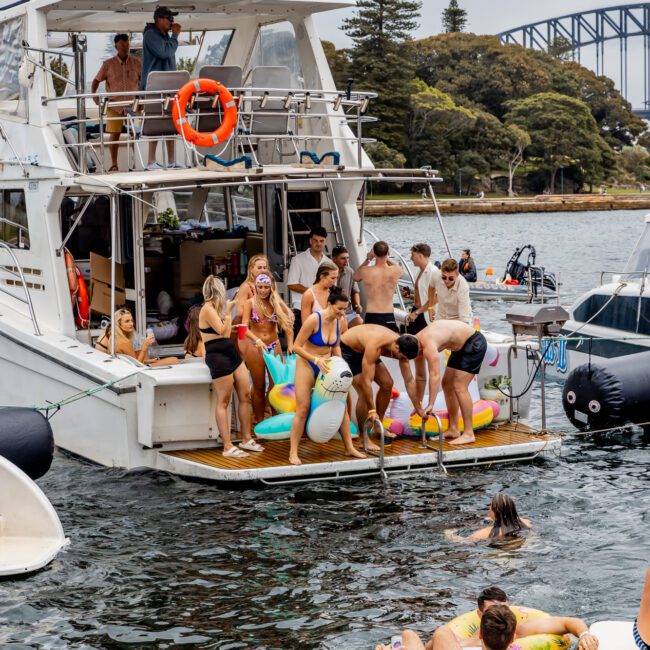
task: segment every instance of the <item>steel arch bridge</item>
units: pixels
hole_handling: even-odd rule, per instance
[[[605,42],[619,40],[620,66],[619,88],[624,96],[628,97],[628,39],[643,37],[643,62],[644,106],[635,112],[650,120],[650,2],[643,2],[580,12],[525,25],[498,34],[503,44],[514,43],[524,47],[548,51],[556,44],[566,42],[574,59],[580,62],[582,49],[595,47],[596,57],[596,73],[603,76],[605,65]]]

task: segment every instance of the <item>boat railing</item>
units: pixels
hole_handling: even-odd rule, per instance
[[[605,270],[600,272],[600,278],[599,282],[600,286],[604,286],[606,276],[613,276],[611,277],[617,276],[622,280],[626,280],[639,279],[641,288],[640,294],[644,292],[647,279],[648,276],[650,276],[650,272],[638,271],[625,272]]]
[[[33,325],[35,336],[41,336],[42,334],[38,324],[28,285],[21,266],[11,246],[7,242],[0,241],[0,249],[6,250],[13,262],[13,268],[6,265],[0,265],[0,269],[6,273],[18,279],[24,291],[24,297],[18,295],[1,287],[0,291],[27,305],[29,311],[29,315]]]
[[[256,164],[256,147],[262,142],[273,142],[281,161],[290,155],[298,163],[309,157],[308,163],[320,164],[333,162],[337,165],[341,154],[333,149],[342,142],[349,142],[351,147],[356,149],[356,161],[358,168],[363,166],[363,145],[376,141],[363,136],[363,125],[377,120],[367,114],[368,106],[375,93],[330,91],[314,89],[289,89],[240,87],[230,89],[238,108],[237,124],[228,141],[219,144],[222,153],[230,148],[235,158],[241,155],[252,157]],[[107,121],[125,119],[127,127],[126,138],[121,138],[119,144],[133,147],[145,140],[149,142],[174,140],[184,142],[194,165],[202,155],[178,133],[143,134],[145,122],[153,120],[160,125],[162,121],[171,123],[170,109],[177,95],[177,90],[137,90],[135,91],[86,93],[80,92],[41,99],[44,105],[54,103],[61,105],[72,102],[76,104],[76,114],[59,123],[65,131],[77,129],[73,138],[64,138],[63,147],[74,151],[80,172],[85,170],[87,148],[94,152],[99,166],[103,168],[107,145],[104,134]],[[217,98],[212,101],[190,101],[186,116],[195,126],[199,119],[219,117],[221,113]],[[323,132],[315,124],[325,119],[342,121],[356,129],[356,133],[341,135]],[[89,100],[97,105],[97,115],[87,116],[86,104]],[[86,139],[86,129],[97,124],[97,138]],[[255,127],[266,118],[270,118],[261,133]],[[109,109],[125,114],[118,117],[106,116]],[[287,153],[282,146],[285,142],[293,146]],[[147,115],[147,107],[155,108],[155,112]]]

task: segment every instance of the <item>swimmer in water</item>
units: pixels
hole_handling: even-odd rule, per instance
[[[527,519],[519,517],[514,500],[505,493],[498,493],[493,497],[488,510],[488,520],[493,522],[491,526],[485,527],[466,537],[458,535],[456,529],[449,529],[445,531],[445,536],[452,541],[466,542],[493,541],[511,537],[519,536],[522,531],[526,531],[532,529],[532,523]]]

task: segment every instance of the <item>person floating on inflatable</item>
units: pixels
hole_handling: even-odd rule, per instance
[[[567,617],[555,617],[539,610],[509,605],[506,593],[498,587],[490,587],[483,590],[478,598],[478,609],[459,616],[436,630],[426,646],[427,650],[461,650],[462,646],[486,650],[568,650],[572,644],[570,638],[564,635],[572,635],[578,638],[576,650],[598,650],[598,640],[589,630],[588,626],[582,619]],[[417,634],[410,630],[403,630],[402,635],[402,650],[425,650],[425,646]],[[389,646],[378,645],[376,650],[391,650]]]

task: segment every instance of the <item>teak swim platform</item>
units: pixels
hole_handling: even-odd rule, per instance
[[[381,473],[379,459],[373,456],[363,459],[346,457],[342,441],[334,439],[322,445],[303,438],[299,452],[303,464],[299,466],[288,465],[289,441],[264,441],[265,451],[242,458],[225,458],[220,448],[167,451],[160,453],[161,470],[167,462],[171,467],[181,463],[185,465],[183,474],[211,480],[232,482],[255,481],[270,483],[293,483],[318,479],[325,480],[377,475]],[[558,436],[538,433],[526,424],[503,423],[491,426],[476,433],[476,442],[456,447],[444,440],[442,461],[448,469],[535,459],[542,452],[559,451],[561,440]],[[423,448],[420,439],[399,438],[385,447],[384,468],[387,474],[429,471],[438,467],[437,440],[429,440],[429,447]]]

